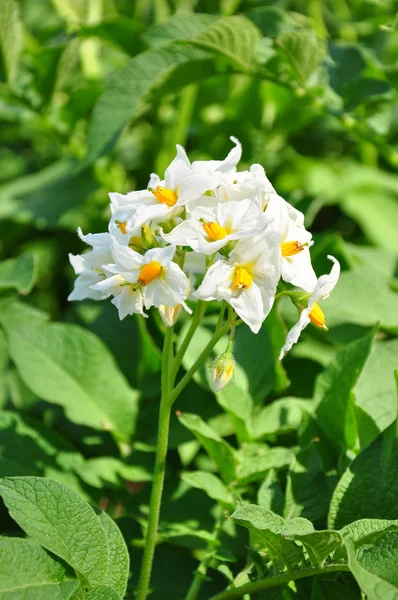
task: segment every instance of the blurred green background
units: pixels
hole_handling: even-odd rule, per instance
[[[369,361],[360,378],[357,399],[360,446],[364,447],[396,417],[393,370],[398,364],[398,235],[398,61],[397,4],[392,0],[283,0],[276,2],[249,0],[0,0],[0,288],[0,322],[45,319],[79,324],[102,338],[131,385],[142,394],[132,471],[123,472],[111,462],[79,472],[84,484],[63,464],[64,480],[97,503],[104,496],[132,503],[134,513],[147,491],[144,484],[150,477],[159,387],[161,335],[152,319],[147,326],[140,319],[119,320],[110,302],[69,304],[66,300],[75,280],[67,255],[84,251],[75,231],[80,225],[84,233],[106,231],[109,214],[108,192],[145,188],[151,171],[161,174],[174,155],[176,142],[184,145],[191,159],[223,158],[232,146],[228,136],[235,135],[243,144],[242,170],[254,162],[261,163],[278,192],[306,215],[306,226],[314,233],[313,262],[318,276],[331,268],[325,256],[331,253],[341,261],[343,272],[337,288],[323,306],[330,329],[328,334],[309,327],[282,367],[276,361],[285,330],[274,314],[257,340],[254,353],[267,355],[263,362],[254,362],[248,350],[255,342],[243,332],[239,335],[244,349],[236,358],[252,377],[252,395],[257,406],[283,396],[312,397],[315,379],[345,345],[367,333],[378,322],[380,329]],[[0,405],[55,428],[87,458],[118,455],[111,437],[67,420],[60,407],[41,401],[22,380],[9,357],[4,335],[0,330]],[[199,377],[181,400],[181,406],[210,419],[222,435],[231,435],[230,424]],[[175,420],[172,431],[172,470],[190,464],[198,449],[191,435]],[[118,476],[131,482],[131,494],[145,489],[135,502],[117,487]],[[294,322],[295,312],[284,302],[277,307],[287,324]],[[39,472],[59,476],[59,465]],[[203,454],[198,462],[208,468]],[[31,468],[22,461],[25,475]],[[8,260],[23,257],[18,264]]]

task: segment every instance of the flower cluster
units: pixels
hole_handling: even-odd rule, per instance
[[[147,189],[123,194],[110,192],[111,214],[108,233],[78,235],[93,249],[82,255],[69,257],[77,277],[74,289],[68,300],[94,299],[99,300],[111,297],[119,312],[120,319],[135,313],[147,316],[145,311],[152,307],[158,308],[164,322],[168,326],[173,324],[181,310],[191,311],[187,301],[226,301],[253,332],[257,333],[273,305],[280,279],[301,291],[287,292],[301,312],[299,320],[289,333],[280,358],[292,347],[310,320],[319,327],[326,328],[324,315],[318,303],[329,295],[338,280],[340,268],[337,259],[330,257],[334,264],[330,274],[317,278],[311,264],[310,251],[312,236],[305,228],[303,215],[276,193],[260,164],[253,164],[249,170],[238,172],[237,165],[241,157],[241,145],[235,138],[230,137],[235,146],[224,160],[215,160],[190,162],[183,148],[177,145],[177,155],[167,169],[163,180],[152,173]]]

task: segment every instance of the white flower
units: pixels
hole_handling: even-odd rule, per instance
[[[319,306],[318,302],[328,297],[337,283],[340,273],[340,265],[337,259],[332,256],[328,255],[328,259],[334,263],[330,273],[323,275],[319,278],[313,291],[308,300],[308,306],[302,309],[298,322],[294,326],[289,332],[284,345],[280,353],[279,359],[281,360],[284,356],[298,340],[302,331],[311,321],[320,328],[326,329],[325,315]]]
[[[258,164],[253,164],[248,171],[239,172],[231,175],[231,174],[224,175],[216,191],[216,196],[219,202],[233,201],[247,199],[252,199],[264,211],[271,199],[277,194],[271,183],[268,179],[262,166]]]
[[[230,242],[254,236],[264,231],[266,223],[264,214],[255,202],[248,200],[235,201],[219,204],[213,208],[200,206],[192,210],[188,219],[179,224],[168,234],[162,234],[168,242],[183,246],[189,246],[198,253],[209,255],[215,253]]]
[[[304,215],[287,203],[282,197],[275,195],[270,201],[266,210],[266,214],[270,221],[269,229],[278,232],[281,237],[280,253],[281,269],[281,274],[283,279],[291,284],[307,291],[312,291],[316,284],[317,279],[311,263],[311,259],[309,249],[312,244],[312,235],[304,228]]]
[[[203,170],[207,171],[211,171],[218,174],[226,174],[235,173],[237,165],[241,158],[242,152],[242,148],[240,142],[234,136],[230,136],[230,139],[236,146],[232,149],[224,160],[218,160],[196,161],[192,162],[192,169],[195,171]]]
[[[189,312],[191,311],[185,304],[189,283],[188,278],[178,265],[172,261],[176,249],[174,245],[163,248],[155,248],[148,250],[143,256],[127,246],[120,245],[114,237],[112,243],[112,254],[114,262],[105,266],[106,270],[114,275],[94,286],[95,290],[111,291],[115,296],[114,303],[119,307],[119,315],[121,319],[128,314],[139,312],[143,315],[143,305],[147,309],[153,306],[158,307],[162,304],[170,307],[180,303]]]
[[[159,307],[159,313],[164,324],[168,327],[173,326],[176,322],[183,308],[181,304],[173,306],[166,306],[162,304]]]
[[[248,324],[253,332],[257,333],[273,305],[276,288],[279,278],[279,235],[271,233],[252,239],[240,241],[230,255],[228,261],[219,260],[208,270],[200,287],[194,295],[199,299],[208,300],[225,300],[232,306],[243,321]]]
[[[108,233],[92,234],[83,235],[81,228],[78,228],[78,234],[81,240],[92,246],[92,250],[82,255],[75,255],[69,254],[69,259],[77,277],[75,282],[73,291],[69,294],[68,299],[70,301],[89,299],[100,300],[105,299],[108,295],[99,290],[93,290],[92,286],[106,277],[106,274],[101,266],[111,260],[110,243],[110,237]]]

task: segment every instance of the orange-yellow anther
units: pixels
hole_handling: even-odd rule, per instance
[[[327,330],[325,316],[323,312],[317,303],[315,303],[313,307],[308,316],[312,322],[313,323],[318,327]]]
[[[227,231],[221,226],[218,223],[214,222],[207,222],[203,224],[203,228],[208,236],[212,241],[215,241],[224,239],[227,235]]]
[[[252,277],[244,267],[238,267],[235,269],[233,282],[231,288],[234,290],[246,289],[250,287],[252,283]]]
[[[283,257],[287,257],[292,256],[299,253],[304,249],[304,245],[297,241],[292,241],[290,242],[286,242],[281,244],[281,252]]]
[[[175,205],[177,201],[177,195],[174,190],[168,189],[158,185],[155,189],[151,188],[150,190],[155,197],[156,197],[158,201],[165,204],[170,207]]]
[[[118,226],[122,234],[126,234],[127,233],[126,226],[127,222],[126,221],[122,222],[118,221],[120,222],[117,222],[117,226]]]
[[[153,261],[143,266],[139,275],[137,283],[145,286],[152,282],[156,278],[158,277],[161,272],[162,267],[161,264],[156,261]]]

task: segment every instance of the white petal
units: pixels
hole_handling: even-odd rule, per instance
[[[146,223],[154,220],[159,221],[163,221],[173,217],[181,209],[179,206],[175,207],[169,207],[164,203],[159,203],[157,200],[155,204],[140,205],[129,220],[129,225],[133,230],[139,228]]]
[[[87,299],[102,300],[108,296],[102,292],[93,290],[92,286],[97,283],[100,277],[99,274],[94,273],[85,273],[78,276],[75,282],[73,291],[69,294],[68,299],[70,301],[79,301]]]
[[[125,286],[122,291],[119,295],[112,299],[112,303],[118,308],[119,316],[120,320],[123,320],[127,315],[131,315],[135,313],[140,314],[145,317],[147,316],[143,310],[143,299],[142,294],[140,290],[134,291],[129,286]]]
[[[192,202],[198,199],[206,192],[213,189],[216,185],[216,181],[213,175],[208,172],[200,172],[196,173],[192,171],[180,180],[177,191],[178,193],[178,205],[184,205],[189,202]]]
[[[233,296],[228,300],[229,304],[233,307],[239,316],[250,328],[254,333],[258,333],[264,320],[264,309],[262,297],[260,290],[257,285],[253,282],[249,288],[241,290],[237,295]]]
[[[68,256],[69,258],[70,263],[72,266],[76,275],[78,275],[82,273],[85,269],[85,260],[83,256],[81,255],[74,255],[70,253]]]
[[[184,149],[178,143],[176,147],[177,151],[176,156],[165,171],[165,187],[168,189],[176,190],[181,181],[188,176],[191,171],[191,165],[189,160]]]
[[[284,356],[292,347],[298,340],[301,334],[301,333],[310,322],[309,313],[311,308],[307,308],[302,311],[298,321],[288,333],[285,343],[280,352],[279,359],[280,361]]]
[[[154,248],[147,251],[142,258],[142,264],[147,264],[153,261],[160,263],[164,267],[169,268],[170,265],[175,253],[176,249],[176,245],[170,245],[163,248]]]
[[[181,223],[174,228],[170,233],[166,234],[161,230],[160,233],[161,235],[167,242],[182,246],[188,246],[192,247],[191,240],[196,241],[198,237],[198,232],[193,226],[191,220],[186,220]],[[196,249],[196,247],[192,249]]]
[[[334,257],[330,255],[326,257],[334,263],[332,268],[330,274],[323,275],[319,278],[315,288],[309,300],[308,304],[311,309],[315,303],[316,303],[323,299],[326,299],[330,294],[336,285],[340,275],[340,262]]]
[[[112,238],[112,246],[111,248],[112,256],[118,269],[121,271],[128,271],[140,268],[143,262],[142,256],[127,246],[121,244],[115,239],[117,238]]]
[[[224,160],[195,161],[192,165],[193,170],[200,169],[208,169],[213,170],[220,173],[225,173],[234,172],[238,163],[240,160],[242,152],[242,148],[240,143],[235,137],[231,136],[230,139],[236,146],[232,149]]]
[[[206,274],[202,283],[194,295],[196,298],[204,300],[214,300],[212,299],[220,300],[222,297],[219,290],[219,286],[226,289],[230,287],[234,270],[234,267],[223,260],[218,260],[215,264],[210,267]]]
[[[287,282],[306,291],[312,292],[317,284],[317,278],[312,266],[309,248],[304,248],[301,252],[290,257],[281,257],[282,278]]]
[[[92,289],[102,292],[105,298],[112,294],[116,295],[120,294],[123,290],[125,281],[118,273],[117,275],[113,275],[102,280],[98,282],[94,285],[92,285]]]

